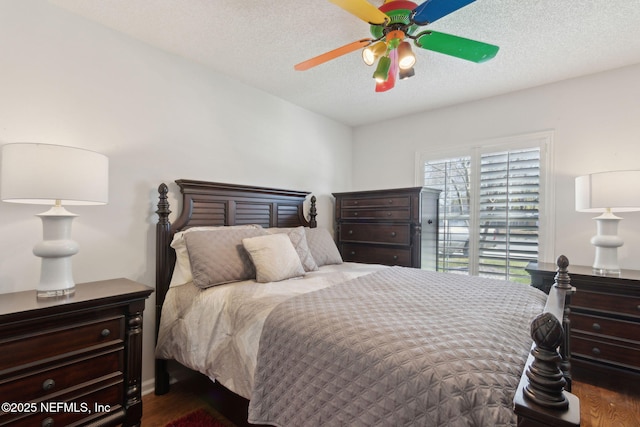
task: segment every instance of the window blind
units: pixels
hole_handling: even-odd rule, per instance
[[[540,147],[482,152],[477,150],[468,156],[460,156],[424,161],[424,186],[441,189],[439,212],[438,271],[469,274],[527,282],[531,279],[524,269],[528,261],[537,261],[539,240],[540,180]]]
[[[540,192],[540,149],[528,149],[482,154],[480,160],[480,181],[477,213],[479,226],[478,241],[478,271],[481,276],[504,278],[514,280],[529,280],[529,276],[523,269],[529,261],[536,261],[538,257],[538,235]]]

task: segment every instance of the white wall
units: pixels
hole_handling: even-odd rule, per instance
[[[358,127],[354,132],[354,171],[352,177],[354,190],[415,186],[414,161],[416,151],[477,145],[479,141],[546,130],[554,130],[554,162],[555,212],[545,213],[555,216],[555,247],[547,251],[549,261],[554,261],[556,255],[565,254],[574,265],[589,265],[593,262],[594,250],[589,241],[595,233],[595,222],[591,220],[592,214],[574,212],[574,178],[579,175],[608,170],[640,169],[640,64],[613,71],[571,80],[449,108],[414,115],[373,125]],[[624,219],[620,225],[619,232],[626,244],[618,250],[621,268],[640,269],[640,212],[620,214]],[[639,191],[639,183],[629,183],[629,190]]]
[[[333,213],[330,192],[348,189],[350,180],[352,129],[209,71],[203,67],[155,49],[69,13],[42,0],[0,0],[0,144],[25,141],[75,146],[101,152],[110,158],[110,200],[107,206],[69,208],[80,216],[74,222],[72,235],[80,246],[80,253],[73,258],[73,270],[77,283],[123,276],[154,287],[155,273],[155,215],[158,184],[185,178],[311,191],[318,196],[320,225],[332,227]],[[41,222],[34,215],[46,210],[41,206],[0,203],[0,293],[34,289],[39,277],[39,259],[32,255],[32,247],[42,239]],[[152,380],[155,300],[154,294],[146,304],[143,380]],[[172,219],[179,208],[174,203]],[[173,183],[169,190],[178,191]]]
[[[74,277],[79,282],[125,277],[154,286],[156,187],[161,183],[186,178],[307,190],[319,196],[319,222],[330,228],[333,218],[331,191],[414,186],[414,152],[431,147],[469,145],[481,140],[551,129],[555,129],[556,235],[554,253],[565,253],[574,264],[591,264],[594,252],[588,241],[596,230],[590,215],[573,212],[573,177],[600,170],[639,168],[640,151],[640,66],[637,66],[378,124],[352,129],[211,72],[205,68],[150,47],[64,11],[41,0],[0,0],[0,144],[24,141],[77,146],[106,154],[110,159],[110,202],[106,206],[72,208],[80,217],[74,222],[73,235],[82,249],[74,258]],[[39,261],[30,252],[41,237],[41,224],[35,216],[43,207],[0,203],[0,293],[33,289],[38,279]],[[630,254],[640,252],[640,213],[625,214],[620,231],[626,242],[619,252],[624,268],[640,269],[640,259]],[[151,295],[145,314],[145,342],[143,381],[153,379],[153,326],[155,297]]]

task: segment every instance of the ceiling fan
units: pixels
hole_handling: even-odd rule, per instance
[[[366,0],[329,0],[333,3],[370,24],[370,31],[373,37],[359,40],[294,65],[294,70],[303,71],[362,48],[363,61],[368,65],[373,65],[377,59],[378,64],[373,75],[376,82],[376,92],[384,92],[394,87],[396,78],[404,79],[415,75],[413,67],[416,61],[415,56],[407,39],[413,40],[414,46],[478,63],[493,59],[499,50],[498,46],[421,28],[475,1],[476,0],[426,0],[419,5],[409,0],[385,0],[384,4],[377,8]]]

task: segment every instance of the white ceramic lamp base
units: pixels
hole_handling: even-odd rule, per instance
[[[80,251],[78,244],[70,238],[72,221],[77,215],[70,213],[61,206],[55,206],[48,211],[38,215],[42,219],[43,227],[43,241],[34,246],[33,253],[37,256],[42,258],[40,281],[36,289],[38,298],[57,297],[75,293],[75,285],[72,274],[71,257]]]
[[[618,257],[617,248],[623,246],[623,241],[618,235],[618,225],[621,218],[610,212],[606,212],[595,218],[597,225],[597,235],[591,238],[591,242],[595,247],[596,250],[593,268],[594,273],[601,275],[616,275],[620,274],[620,268],[618,262]]]

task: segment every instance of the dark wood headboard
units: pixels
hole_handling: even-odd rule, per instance
[[[168,197],[169,187],[164,183],[159,186],[158,217],[156,232],[156,338],[158,330],[163,303],[170,284],[176,257],[175,252],[170,245],[175,233],[195,226],[224,226],[250,224],[258,224],[264,227],[292,227],[301,226],[316,227],[316,199],[313,195],[310,200],[309,219],[304,217],[304,204],[309,192],[230,184],[181,179],[175,181],[182,194],[182,210],[174,222],[168,221],[171,213]],[[164,361],[156,360],[156,394],[162,394],[168,391],[168,376]]]

